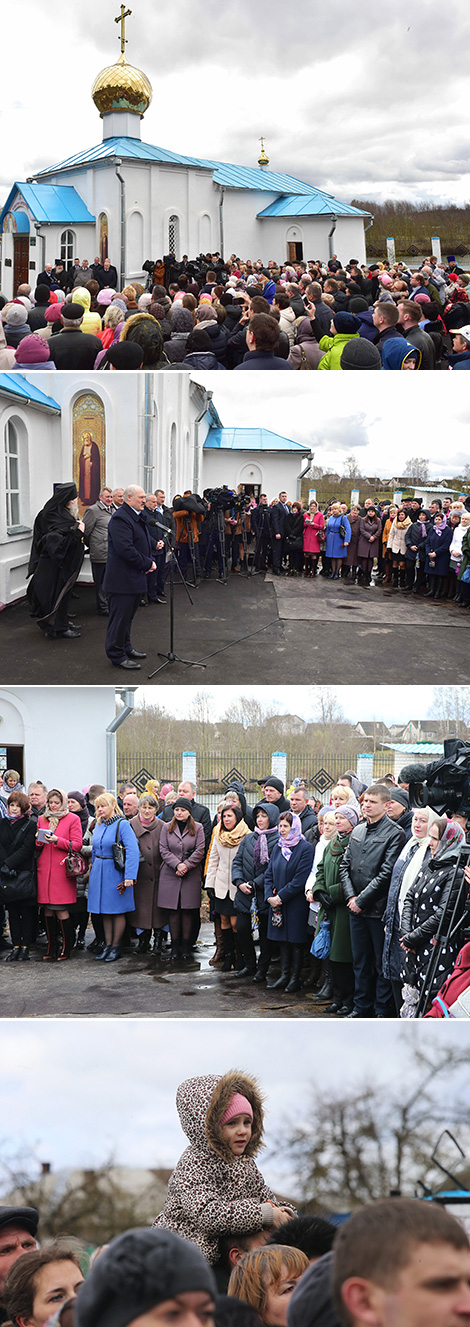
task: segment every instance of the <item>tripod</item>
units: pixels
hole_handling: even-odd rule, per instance
[[[174,649],[174,598],[175,568],[185,589],[189,601],[193,606],[194,602],[190,594],[189,589],[178,562],[174,548],[174,533],[167,527],[158,522],[156,523],[165,531],[168,548],[166,560],[169,572],[168,578],[170,618],[170,647],[167,653],[158,652],[158,657],[163,658],[165,662],[148,676],[150,680],[169,664],[180,662],[187,666],[199,667],[204,669],[207,665],[194,661],[188,661],[175,654]]]
[[[209,557],[209,553],[213,550],[212,542],[215,534],[217,534],[219,543],[220,554],[222,565],[222,575],[218,577],[219,583],[226,585],[227,581],[227,567],[225,533],[225,516],[224,509],[217,507],[216,512],[217,524],[214,523],[214,513],[211,509],[209,524],[208,536],[209,540],[205,556],[203,570],[206,575]]]
[[[187,536],[189,550],[192,564],[194,583],[193,588],[198,588],[199,582],[197,571],[197,564],[193,531],[192,527],[191,514],[185,518],[185,525]]]
[[[446,898],[439,926],[436,933],[434,951],[431,956],[416,1008],[415,1017],[421,1017],[426,1011],[431,1001],[431,991],[443,952],[451,941],[462,929],[464,919],[467,912],[469,886],[463,874],[451,910],[450,905],[457,875],[462,866],[469,863],[470,857],[470,845],[462,843],[453,873],[447,889]],[[441,980],[445,980],[446,973]]]

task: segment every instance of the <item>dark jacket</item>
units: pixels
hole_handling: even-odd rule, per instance
[[[370,825],[364,821],[354,828],[340,866],[340,878],[346,903],[353,897],[365,917],[382,917],[394,864],[405,842],[405,833],[386,814],[377,822]]]
[[[407,327],[406,334],[406,339],[421,350],[422,359],[420,369],[425,370],[433,370],[435,367],[435,354],[434,345],[428,333],[417,325]]]
[[[264,891],[264,880],[267,864],[258,863],[255,868],[254,857],[255,845],[259,836],[259,832],[255,831],[242,839],[232,865],[232,883],[238,885],[244,882],[253,883],[258,912],[268,915],[269,907],[266,901]],[[277,827],[279,820],[279,814],[274,804],[261,803],[254,809],[254,813],[261,808],[269,817],[270,827],[267,833],[267,844],[269,859],[278,841]],[[249,896],[238,888],[234,901],[235,913],[246,913],[250,911],[253,897],[253,893]]]
[[[55,364],[57,369],[63,370],[74,369],[92,369],[97,355],[102,351],[103,347],[99,338],[89,333],[84,333],[79,329],[63,329],[60,333],[50,338],[48,343],[51,358]]]
[[[33,865],[37,824],[36,820],[31,820],[27,817],[22,816],[16,820],[5,818],[0,818],[0,870],[5,865],[17,872]]]
[[[273,928],[270,904],[270,914],[268,918],[268,939],[300,945],[306,943],[309,906],[305,896],[305,885],[313,863],[314,848],[302,837],[292,850],[289,860],[285,860],[278,842],[274,848],[266,870],[264,881],[265,896],[266,900],[272,896],[274,887],[282,905],[282,926]]]
[[[419,521],[413,521],[411,525],[407,529],[405,533],[405,543],[406,545],[405,558],[411,560],[416,560],[420,561],[424,560],[425,544],[427,536],[427,528]],[[413,546],[416,546],[417,552],[413,552]]]
[[[235,366],[234,371],[251,370],[259,371],[262,370],[284,370],[293,371],[292,366],[285,360],[281,359],[271,352],[254,350],[256,351],[248,351],[245,355],[242,363]]]
[[[125,501],[112,516],[108,526],[108,557],[103,585],[105,593],[127,594],[140,594],[145,593],[147,586],[146,572],[150,570],[153,561],[150,536],[147,528],[139,513],[135,512]]]
[[[317,817],[313,809],[307,805],[301,813],[294,813],[298,814],[302,825],[302,833],[305,835],[307,831],[313,829],[317,824]]]
[[[401,922],[400,934],[407,948],[403,953],[401,979],[419,988],[426,976],[429,963],[434,951],[433,940],[445,915],[444,935],[451,917],[462,879],[462,871],[458,870],[454,876],[458,853],[452,845],[440,857],[430,858],[418,874],[405,898]],[[435,995],[451,970],[463,938],[460,930],[454,930],[453,938],[442,948],[436,973],[431,988],[431,994]],[[456,921],[463,921],[461,915]]]
[[[441,577],[446,576],[449,568],[450,555],[449,551],[453,535],[453,530],[448,524],[443,530],[441,535],[437,535],[435,528],[431,528],[425,543],[426,557],[425,570],[427,574],[436,575]],[[436,557],[430,561],[429,554],[432,550],[436,552]]]
[[[404,856],[400,853],[393,868],[390,886],[384,915],[385,935],[382,959],[382,970],[385,977],[391,980],[399,981],[403,964],[403,951],[399,943],[400,935],[399,900],[401,887],[404,875],[420,845],[417,839]],[[426,865],[430,855],[429,849],[422,865]]]
[[[286,516],[287,514],[284,506],[281,502],[277,502],[270,510],[270,519],[272,535],[274,537],[278,534],[284,537],[285,529]]]

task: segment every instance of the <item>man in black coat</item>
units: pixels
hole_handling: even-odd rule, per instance
[[[391,1016],[394,1006],[391,984],[382,974],[382,955],[384,939],[383,915],[385,908],[393,867],[406,840],[404,831],[387,816],[387,804],[390,799],[390,788],[377,783],[365,790],[362,808],[365,819],[353,829],[339,869],[343,894],[350,912],[351,940],[355,983],[354,1008],[350,1017],[374,1017],[374,1006],[376,1016],[383,1018]]]
[[[148,572],[156,571],[156,564],[152,557],[150,534],[142,518],[146,495],[141,487],[131,485],[125,489],[123,503],[113,515],[108,525],[108,559],[102,587],[108,596],[109,617],[105,648],[108,657],[114,666],[129,669],[136,669],[142,667],[138,661],[147,656],[133,648],[130,637],[132,621],[141,597],[146,590]]]
[[[260,494],[259,503],[251,514],[251,522],[256,540],[254,559],[254,571],[264,570],[267,568],[269,555],[271,544],[271,511],[268,504],[268,499],[266,494]]]
[[[287,493],[284,491],[279,494],[279,501],[270,509],[271,517],[272,563],[273,575],[280,575],[283,557],[285,549],[285,519],[289,509],[287,503]]]
[[[314,829],[317,825],[317,818],[315,812],[308,802],[308,791],[303,788],[295,788],[290,797],[290,808],[294,814],[298,816],[302,825],[302,833],[305,834],[307,830]]]
[[[270,776],[262,782],[263,800],[275,805],[279,812],[291,810],[290,804],[284,795],[284,783],[275,776]]]
[[[63,326],[62,331],[50,338],[48,343],[50,355],[58,370],[79,369],[92,369],[97,355],[103,348],[102,343],[99,338],[89,333],[82,333],[81,326],[84,314],[83,305],[68,302],[65,306],[67,316],[61,315],[61,319]]]
[[[95,272],[95,278],[98,282],[101,289],[106,288],[118,289],[118,275],[116,267],[111,264],[109,258],[105,258],[103,264],[98,267]]]

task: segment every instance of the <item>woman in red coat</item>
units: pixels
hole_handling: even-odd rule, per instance
[[[320,539],[325,527],[324,514],[318,510],[318,505],[313,499],[309,504],[308,512],[304,516],[304,532],[303,541],[305,577],[316,575],[318,560],[321,549]]]
[[[44,907],[46,929],[48,945],[43,961],[64,960],[70,958],[73,938],[73,930],[68,909],[69,904],[76,902],[77,893],[75,880],[67,878],[65,864],[70,845],[78,852],[82,846],[82,827],[79,817],[69,811],[65,792],[53,788],[47,794],[45,811],[38,819],[36,846],[39,854],[37,870],[38,882],[38,904]],[[56,953],[59,941],[60,952]]]

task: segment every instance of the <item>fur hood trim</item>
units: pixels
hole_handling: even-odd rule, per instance
[[[262,1138],[264,1123],[263,1098],[255,1079],[243,1072],[234,1070],[224,1075],[208,1075],[187,1080],[180,1085],[177,1092],[176,1102],[182,1128],[189,1140],[194,1146],[211,1150],[225,1161],[233,1164],[234,1158],[232,1152],[223,1139],[220,1129],[220,1122],[234,1094],[239,1092],[249,1100],[253,1111],[252,1137],[241,1159],[254,1157],[263,1145]]]

